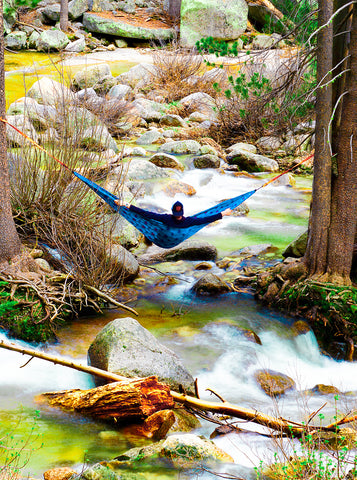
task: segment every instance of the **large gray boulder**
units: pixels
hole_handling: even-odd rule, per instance
[[[180,100],[180,104],[188,109],[197,111],[205,115],[209,119],[214,121],[217,117],[217,114],[215,110],[216,106],[215,100],[209,95],[203,92],[195,92],[185,97]]]
[[[50,105],[42,105],[38,103],[35,99],[28,97],[22,97],[14,102],[10,105],[7,111],[7,115],[24,115],[28,117],[31,121],[34,126],[37,130],[45,130],[54,125],[57,113],[56,109]]]
[[[215,0],[182,0],[181,9],[180,42],[183,47],[193,47],[202,37],[212,37],[217,40],[234,40],[244,33],[247,27],[248,13],[248,7],[245,0],[230,0],[222,2]]]
[[[191,260],[210,260],[214,261],[217,256],[217,250],[215,246],[205,241],[202,241],[189,239],[177,246],[169,249],[165,249],[155,246],[149,247],[145,253],[139,257],[140,263],[147,264],[166,261]]]
[[[26,48],[26,44],[27,38],[26,33],[21,31],[16,31],[9,33],[4,39],[4,43],[5,47],[10,49],[11,50],[21,50]]]
[[[203,276],[193,285],[192,289],[197,295],[202,296],[210,296],[223,294],[231,291],[230,287],[216,275],[212,273],[208,273]]]
[[[127,169],[126,174],[127,179],[132,180],[148,180],[164,178],[170,175],[163,169],[155,165],[149,161],[144,159],[132,159]],[[123,167],[119,167],[118,171],[119,170]]]
[[[94,13],[87,12],[83,14],[83,24],[86,29],[91,32],[119,37],[140,39],[143,40],[147,40],[168,41],[174,37],[174,30],[170,28],[150,28],[138,27],[119,20],[114,20],[102,17]]]
[[[45,19],[49,20],[53,22],[58,22],[60,19],[60,8],[61,8],[59,3],[54,3],[56,4],[47,5],[43,8],[42,13],[42,14],[45,18]]]
[[[69,43],[65,48],[65,52],[79,53],[84,51],[86,46],[85,39],[84,37]]]
[[[42,77],[32,85],[30,89],[27,92],[27,96],[36,100],[38,103],[48,105],[58,106],[67,104],[73,101],[75,95],[66,86],[50,78],[46,77]]]
[[[38,143],[39,137],[35,129],[30,121],[26,116],[22,115],[8,115],[7,120],[10,124],[16,127],[31,138]],[[28,141],[19,133],[9,125],[6,125],[6,132],[7,138],[11,145],[17,147],[26,144],[28,145]]]
[[[173,389],[178,391],[181,384],[187,392],[194,393],[194,379],[186,369],[178,356],[172,351],[163,345],[147,330],[138,323],[134,318],[127,317],[114,320],[106,325],[95,338],[88,351],[88,358],[90,365],[114,373],[128,377],[145,377],[155,375],[161,381],[167,384]]]
[[[304,256],[306,249],[308,237],[308,232],[306,231],[301,234],[301,235],[288,245],[284,251],[283,250],[282,255],[285,259],[287,257],[292,257],[299,258],[303,256]]]
[[[46,52],[59,51],[64,49],[68,45],[70,41],[65,33],[60,30],[46,30],[41,33],[36,42],[37,50]]]
[[[113,243],[110,248],[108,254],[113,272],[113,282],[120,278],[124,280],[132,280],[138,276],[139,270],[139,265],[136,259],[133,254],[132,254],[122,246],[117,244]]]
[[[111,149],[116,153],[120,151],[114,139],[110,134],[107,127],[103,124],[100,125],[92,126],[87,128],[82,132],[80,141],[80,145],[84,148],[95,151],[99,150],[101,151]]]
[[[243,170],[250,172],[276,172],[279,168],[279,164],[274,160],[262,155],[251,153],[247,151],[241,150],[239,153],[236,149],[233,152],[228,154],[226,158],[227,163],[233,165],[237,165]]]
[[[180,141],[175,141],[164,144],[159,147],[158,152],[172,153],[177,154],[195,154],[199,153],[201,145],[197,141],[193,140],[182,140]]]
[[[75,20],[80,17],[88,10],[89,10],[89,1],[87,0],[71,0],[68,4],[68,15],[70,20]]]
[[[151,76],[155,71],[155,67],[151,64],[141,63],[131,68],[126,72],[124,72],[117,77],[118,82],[128,85],[133,88],[143,79],[147,79],[148,82],[150,82]]]
[[[72,83],[75,88],[79,90],[92,87],[98,83],[100,83],[105,77],[112,76],[109,64],[96,64],[83,69],[77,72],[72,79]]]

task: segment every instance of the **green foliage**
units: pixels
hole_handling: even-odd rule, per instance
[[[327,284],[311,281],[299,282],[289,288],[283,293],[283,297],[287,299],[290,306],[296,307],[307,306],[311,306],[312,298],[317,305],[319,309],[327,319],[332,319],[336,317],[336,313],[347,322],[351,322],[354,326],[354,333],[357,334],[356,314],[357,310],[357,289],[353,287],[339,286],[332,284]]]
[[[5,0],[4,3],[3,12],[5,16],[16,14],[17,14],[19,8],[23,7],[33,9],[36,7],[40,0]]]
[[[234,42],[230,48],[229,44],[227,42],[223,41],[214,40],[213,37],[206,37],[196,42],[196,47],[199,52],[204,53],[214,53],[216,57],[228,56],[232,56],[234,57],[238,55],[238,43]]]
[[[7,329],[12,336],[31,342],[45,342],[54,338],[55,334],[53,325],[45,308],[34,291],[23,290],[18,289],[11,299],[10,285],[6,282],[0,282],[0,315],[3,327]],[[57,318],[56,322],[57,327],[70,313],[64,311],[61,317],[62,321]]]
[[[16,480],[23,477],[22,471],[29,461],[32,454],[44,445],[38,445],[38,427],[37,422],[39,415],[39,411],[36,411],[34,416],[33,423],[29,426],[29,430],[24,438],[18,434],[17,430],[22,420],[21,416],[12,429],[4,431],[0,428],[0,478],[4,480]],[[23,423],[20,427],[23,428]]]
[[[335,431],[321,431],[317,428],[313,428],[311,434],[308,430],[297,440],[292,439],[292,452],[288,454],[279,443],[279,453],[275,451],[274,458],[274,462],[265,468],[262,461],[255,469],[257,478],[259,479],[267,477],[278,480],[305,480],[309,478],[317,480],[329,480],[346,478],[346,472],[353,473],[352,479],[356,474],[357,458],[354,454],[350,454],[349,450],[355,448],[355,433],[349,429],[341,429],[337,426]]]

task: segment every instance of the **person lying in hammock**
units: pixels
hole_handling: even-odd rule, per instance
[[[190,227],[194,225],[205,225],[216,221],[222,219],[223,216],[229,216],[233,212],[229,208],[222,212],[213,215],[209,215],[199,218],[192,216],[185,217],[184,214],[183,204],[178,201],[173,204],[172,209],[172,214],[160,214],[142,209],[133,205],[123,204],[119,199],[114,201],[116,204],[126,208],[133,212],[137,213],[144,218],[156,220],[161,222],[169,227],[184,228]]]

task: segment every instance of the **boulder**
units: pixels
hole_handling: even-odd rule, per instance
[[[27,96],[36,100],[39,104],[52,105],[56,107],[66,104],[71,103],[74,98],[73,93],[66,86],[47,77],[42,77],[32,85],[30,89],[27,92]]]
[[[63,50],[69,43],[70,41],[65,33],[60,30],[55,29],[53,30],[44,30],[40,35],[37,40],[36,45],[38,51],[50,52]]]
[[[132,96],[133,89],[128,85],[119,84],[115,85],[109,90],[108,95],[109,98],[122,99],[127,99]]]
[[[288,154],[301,154],[304,152],[311,150],[311,136],[308,134],[300,134],[296,135],[290,134],[286,141],[282,144],[281,148]]]
[[[146,157],[148,153],[143,147],[133,147],[131,155],[136,156],[142,157]]]
[[[165,170],[144,159],[132,159],[128,167],[127,172],[127,179],[132,180],[147,180],[163,178],[170,176]],[[119,167],[120,171],[123,167]],[[112,172],[115,173],[116,169]]]
[[[128,45],[127,41],[121,38],[119,38],[114,40],[115,46],[118,48],[127,48],[128,46]]]
[[[147,99],[143,98],[138,98],[131,103],[132,109],[134,114],[135,113],[148,123],[153,122],[159,122],[162,117],[162,113],[163,105],[157,102]]]
[[[43,19],[48,23],[47,21],[49,20],[54,23],[58,22],[60,19],[60,4],[58,3],[54,3],[56,4],[46,5],[42,10],[42,14],[45,18]]]
[[[216,104],[214,99],[209,95],[205,93],[201,92],[195,92],[185,97],[180,100],[180,104],[184,107],[190,110],[194,110],[198,112],[202,113],[207,117],[203,120],[214,120],[218,117],[215,111]]]
[[[227,148],[227,152],[232,154],[235,153],[240,154],[243,150],[243,154],[245,152],[253,153],[251,154],[257,154],[257,147],[251,144],[241,142],[237,142],[239,143],[234,144]]]
[[[274,397],[280,396],[287,392],[287,391],[295,389],[296,385],[293,379],[281,373],[275,371],[269,370],[258,370],[254,375],[257,382],[267,395]]]
[[[177,467],[186,468],[184,467],[192,468],[193,465],[216,461],[233,463],[232,457],[216,446],[212,441],[191,433],[174,434],[159,442],[145,447],[136,447],[126,452],[115,459],[120,465],[120,462],[134,464],[147,461],[148,463],[149,459],[160,458],[164,459]]]
[[[193,163],[195,167],[195,168],[199,169],[214,168],[219,168],[220,164],[220,160],[217,155],[209,154],[204,154],[200,156],[198,156],[193,158]]]
[[[200,149],[200,145],[197,141],[193,140],[182,140],[180,141],[174,141],[164,144],[159,147],[158,152],[172,153],[177,154],[195,154],[199,153]]]
[[[286,249],[281,253],[284,258],[288,257],[292,257],[299,258],[304,256],[306,249],[308,236],[308,232],[306,231],[303,233],[286,247]]]
[[[16,127],[31,138],[38,143],[39,137],[35,129],[30,121],[26,116],[22,115],[7,115],[7,121]],[[27,143],[28,146],[28,141],[19,133],[14,129],[8,125],[6,125],[6,132],[7,138],[11,145],[15,147],[20,147]]]
[[[162,134],[157,130],[148,130],[139,137],[135,142],[139,145],[149,145],[155,143],[158,139],[162,138]]]
[[[170,468],[180,469],[182,476],[186,476],[182,470],[186,468],[191,469],[196,466],[201,470],[204,463],[210,464],[220,462],[233,463],[232,457],[216,446],[212,441],[193,434],[175,434],[164,439],[149,445],[133,448],[125,452],[111,461],[104,461],[93,465],[83,470],[78,476],[78,480],[113,480],[118,479],[145,480],[149,476],[138,473],[140,466],[160,462],[164,468],[172,467]]]
[[[127,71],[121,74],[117,78],[118,82],[129,85],[130,87],[135,88],[138,83],[144,78],[146,78],[149,84],[151,78],[151,74],[155,72],[155,68],[152,64],[140,63]]]
[[[316,384],[310,391],[307,391],[311,394],[324,395],[340,395],[341,391],[336,387],[331,385],[320,384]]]
[[[117,153],[120,151],[115,141],[109,132],[107,127],[103,123],[102,125],[92,126],[85,129],[80,135],[80,146],[89,150],[98,150],[102,151],[105,150],[110,149]]]
[[[5,47],[10,49],[11,50],[21,50],[26,48],[26,44],[27,38],[26,33],[22,31],[16,31],[9,33],[4,39],[4,45]]]
[[[206,121],[207,119],[207,115],[204,113],[198,111],[194,111],[189,115],[188,120],[191,122],[196,122],[200,123]]]
[[[186,369],[178,356],[172,351],[163,345],[147,330],[138,323],[134,318],[127,317],[114,320],[106,325],[99,333],[89,347],[88,354],[90,365],[114,373],[128,377],[145,377],[153,375],[157,376],[160,381],[168,385],[174,390],[179,391],[181,384],[186,392],[194,393],[194,379]]]
[[[230,287],[224,282],[216,275],[212,273],[208,273],[203,276],[193,285],[192,289],[197,295],[202,296],[217,295],[226,293],[231,291]]]
[[[178,115],[170,114],[165,114],[167,115],[163,115],[160,121],[161,126],[162,125],[176,127],[186,127],[187,125],[185,121]]]
[[[264,151],[269,153],[279,149],[282,143],[282,141],[279,137],[273,136],[265,136],[258,139],[257,144],[258,148],[259,147]]]
[[[205,144],[200,147],[200,153],[201,155],[205,155],[208,154],[213,155],[218,157],[219,155],[218,151],[212,146],[208,144]]]
[[[196,194],[196,190],[190,185],[184,182],[180,181],[176,179],[170,179],[168,183],[162,188],[162,191],[167,195],[171,197],[175,197],[176,195],[181,193],[182,194],[189,196],[195,195]]]
[[[89,11],[89,1],[87,0],[72,0],[68,2],[68,15],[70,20],[75,20],[82,16],[88,9]]]
[[[108,64],[96,64],[79,71],[75,74],[72,80],[72,85],[78,90],[92,87],[101,82],[105,77],[111,76],[111,72],[110,68]]]
[[[95,101],[97,98],[98,97],[96,92],[95,91],[92,87],[88,88],[85,88],[75,93],[75,98],[82,102],[86,100],[92,99]]]
[[[155,246],[149,247],[145,253],[140,256],[140,263],[148,264],[165,261],[192,260],[210,260],[214,261],[217,256],[217,248],[207,242],[189,239],[177,246],[169,249],[165,249]]]
[[[237,165],[243,170],[250,172],[273,172],[278,171],[279,167],[279,163],[274,160],[262,155],[250,153],[242,150],[239,152],[236,150],[234,150],[226,156],[226,160],[228,164],[233,165]]]
[[[142,234],[131,224],[121,216],[116,214],[110,214],[106,216],[107,221],[103,222],[107,234],[109,234],[112,241],[122,246],[126,249],[137,247],[142,236]]]
[[[204,37],[212,37],[216,40],[234,40],[244,33],[247,27],[248,13],[248,7],[245,0],[232,0],[228,2],[218,2],[215,0],[182,0],[181,7],[180,40],[180,44],[185,47],[194,47],[196,43]]]
[[[84,12],[82,22],[84,27],[90,32],[120,37],[145,40],[168,41],[174,37],[174,29],[168,28],[147,28],[135,26],[118,19],[113,20],[113,19],[103,17],[94,13]]]
[[[127,281],[131,280],[137,277],[139,270],[139,265],[136,259],[133,254],[132,254],[122,246],[117,244],[113,243],[110,248],[109,255],[109,259],[113,271],[113,275],[112,280],[116,282],[118,278],[122,278]]]
[[[252,44],[252,48],[257,50],[270,48],[275,44],[277,43],[277,39],[272,36],[265,34],[257,34],[253,39]]]
[[[39,40],[40,34],[35,29],[30,35],[28,39],[28,47],[31,49],[36,49],[38,38]]]
[[[65,48],[65,52],[67,52],[80,53],[84,51],[86,46],[85,38],[84,37],[69,43]]]
[[[42,105],[38,103],[35,99],[28,97],[22,97],[14,102],[10,105],[7,111],[7,115],[26,115],[31,121],[34,126],[37,130],[45,130],[55,123],[57,112],[53,106],[49,105]]]
[[[267,253],[272,246],[272,244],[258,244],[256,245],[252,245],[244,247],[238,251],[232,252],[231,256],[236,256],[234,255],[241,256],[256,256],[261,255]]]
[[[169,168],[176,169],[182,171],[184,170],[184,165],[174,156],[168,154],[162,153],[156,153],[150,158],[149,159],[150,162],[161,168]]]
[[[73,475],[77,475],[77,472],[73,469],[69,467],[57,467],[59,468],[55,468],[45,471],[43,475],[44,480],[69,480]]]

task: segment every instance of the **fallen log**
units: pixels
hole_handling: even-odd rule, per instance
[[[36,397],[36,401],[41,403],[45,402],[51,406],[59,407],[65,410],[74,412],[104,420],[120,420],[124,418],[127,420],[139,419],[143,420],[158,411],[173,408],[174,402],[168,386],[158,381],[157,377],[153,376],[135,380],[127,379],[124,381],[114,382],[98,387],[86,390],[76,389],[54,392],[47,392]]]
[[[262,425],[270,429],[289,436],[300,437],[305,434],[317,431],[336,431],[339,425],[353,422],[357,420],[357,415],[348,416],[325,427],[316,427],[309,424],[305,425],[284,419],[270,416],[257,411],[238,406],[225,401],[220,397],[222,403],[206,401],[170,390],[167,386],[168,392],[167,397],[165,401],[170,402],[170,396],[176,402],[195,410],[227,415]],[[38,358],[104,378],[113,382],[130,382],[127,378],[93,367],[78,364],[57,358],[57,357],[30,349],[19,347],[12,343],[6,343],[0,340],[0,347]],[[58,405],[62,402],[61,396],[64,398],[63,403],[65,408],[69,408],[69,403],[65,400],[67,391],[62,392],[49,392],[48,398],[56,399]],[[114,417],[125,416],[120,414],[120,401],[114,408],[115,413]],[[84,398],[86,394],[95,388],[90,390],[76,390],[71,392],[84,392]],[[95,415],[99,418],[100,412],[95,409]],[[131,379],[132,382],[145,380],[145,379]],[[72,393],[74,399],[81,394]],[[74,409],[75,402],[71,408]],[[147,390],[146,395],[150,395]],[[108,398],[110,401],[110,394]]]

